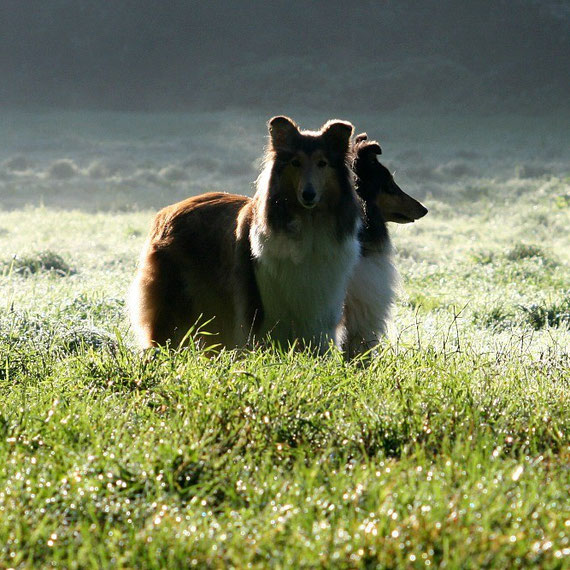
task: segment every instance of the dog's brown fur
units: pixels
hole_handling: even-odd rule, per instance
[[[254,323],[255,312],[261,310],[253,275],[253,267],[248,245],[237,239],[239,213],[250,201],[248,197],[219,193],[210,193],[185,200],[161,210],[154,219],[149,238],[142,252],[138,273],[131,289],[131,317],[135,325],[140,344],[145,348],[170,343],[178,345],[193,325],[198,325],[202,333],[214,335],[209,339],[204,337],[205,342],[230,347],[236,345],[236,335],[242,324],[236,319],[241,308],[236,306],[236,289],[250,302],[243,304],[251,308],[244,317],[246,322]],[[242,215],[242,231],[249,221]],[[245,337],[250,332],[244,330],[240,333]]]
[[[320,274],[311,282],[311,273],[321,261],[320,248],[330,256],[329,270],[346,274],[343,278],[345,283],[357,256],[358,205],[347,163],[352,124],[330,121],[319,132],[303,132],[287,117],[276,117],[269,122],[271,140],[266,157],[266,164],[254,198],[215,193],[195,197],[162,209],[155,218],[150,235],[141,255],[138,273],[132,286],[129,303],[131,318],[140,343],[144,348],[167,344],[178,345],[193,325],[198,324],[201,332],[214,335],[203,342],[229,348],[246,345],[250,339],[269,336],[283,344],[294,343],[300,335],[301,344],[316,343],[323,350],[320,337],[331,339],[342,308],[343,292],[324,315],[311,315],[294,302],[282,312],[272,293],[285,281],[289,286],[286,293],[298,291],[303,299],[321,301],[323,283],[319,283]],[[335,250],[348,239],[356,244],[344,270]],[[272,281],[273,272],[264,270],[272,263],[285,280]],[[337,289],[344,286],[335,279],[331,284]],[[307,244],[307,238],[322,240]],[[317,228],[325,228],[318,236]]]

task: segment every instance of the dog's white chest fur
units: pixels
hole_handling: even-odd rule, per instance
[[[385,333],[387,322],[394,299],[399,280],[397,271],[392,261],[392,247],[388,242],[381,252],[376,252],[360,258],[349,281],[346,297],[342,323],[337,332],[338,343],[346,350],[349,356],[354,356],[367,350],[376,345],[380,336]]]
[[[255,272],[263,307],[264,317],[260,332],[262,338],[268,336],[285,346],[298,339],[304,344],[310,343],[323,351],[335,337],[335,329],[340,319],[348,280],[358,259],[359,247],[356,232],[339,242],[334,235],[331,224],[304,224],[293,236],[277,232],[265,234],[254,224],[251,229],[250,236],[253,255],[257,262]]]

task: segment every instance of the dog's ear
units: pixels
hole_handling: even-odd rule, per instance
[[[357,156],[361,158],[368,157],[375,160],[377,155],[381,155],[382,153],[381,147],[377,141],[365,139],[358,141],[358,136],[355,145],[355,151]]]
[[[382,150],[378,142],[374,141],[367,141],[362,147],[362,149],[369,153],[377,155],[381,155],[382,154]]]
[[[364,132],[356,136],[354,142],[357,144],[362,142],[368,139],[368,137],[367,133]]]
[[[299,134],[298,128],[294,121],[287,117],[283,116],[276,116],[269,120],[268,127],[270,135],[271,146],[274,150],[291,148],[294,144],[295,139]]]
[[[345,155],[348,150],[350,141],[354,128],[350,122],[334,120],[330,120],[324,125],[321,130],[323,138],[327,141],[331,148]]]

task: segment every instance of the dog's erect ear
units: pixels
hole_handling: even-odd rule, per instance
[[[374,141],[368,141],[363,143],[359,149],[359,154],[367,153],[377,155],[381,155],[382,151],[380,146],[378,142]]]
[[[360,143],[368,139],[368,136],[366,132],[360,134],[355,137],[355,143]]]
[[[354,127],[351,123],[344,121],[333,120],[327,122],[323,127],[321,131],[322,135],[333,149],[344,154],[348,151],[350,139],[352,135]]]
[[[293,144],[295,139],[299,134],[298,128],[294,121],[284,116],[276,116],[269,120],[268,126],[271,140],[271,146],[274,150],[290,148]]]

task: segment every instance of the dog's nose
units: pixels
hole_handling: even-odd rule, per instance
[[[312,204],[315,200],[316,196],[316,192],[312,184],[307,184],[303,190],[302,193],[302,198],[305,204]]]

